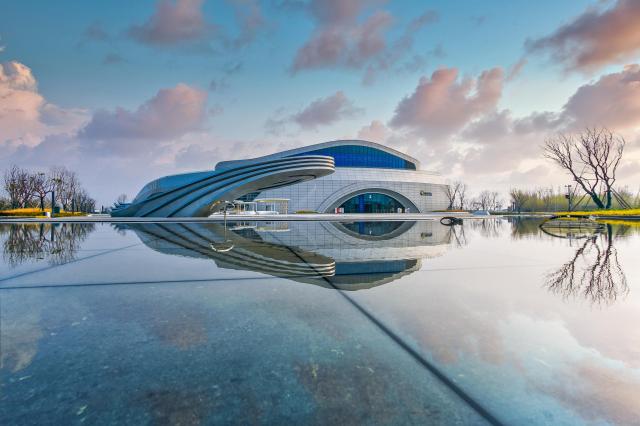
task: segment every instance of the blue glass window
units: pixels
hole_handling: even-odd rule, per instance
[[[324,148],[297,154],[295,156],[310,155],[324,155],[334,157],[336,167],[352,167],[375,168],[400,169],[416,170],[416,165],[413,163],[390,153],[371,147],[356,145],[343,145]]]
[[[367,193],[357,195],[343,203],[340,207],[344,209],[344,213],[391,213],[404,212],[405,207],[403,205],[393,198],[384,194],[376,193]]]

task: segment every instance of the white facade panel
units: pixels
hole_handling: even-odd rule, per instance
[[[336,167],[335,173],[317,179],[280,188],[264,191],[259,194],[258,198],[289,198],[289,214],[299,211],[332,212],[337,203],[356,194],[366,192],[381,192],[393,197],[411,211],[426,212],[437,210],[445,210],[449,205],[444,191],[445,185],[441,176],[435,173],[424,171],[366,168],[356,168]]]

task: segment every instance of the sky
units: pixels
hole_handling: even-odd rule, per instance
[[[420,159],[425,169],[441,172],[448,180],[465,180],[472,195],[486,189],[505,193],[511,188],[557,187],[571,182],[568,176],[542,157],[543,140],[559,133],[576,133],[588,127],[606,127],[626,139],[625,158],[619,169],[619,185],[636,192],[640,187],[640,1],[467,1],[441,2],[421,0],[190,0],[128,1],[4,0],[0,17],[0,172],[13,164],[42,171],[59,164],[74,170],[99,205],[110,205],[121,192],[132,198],[146,182],[163,175],[213,168],[218,161],[254,157],[292,148],[337,139],[364,139],[382,143]]]

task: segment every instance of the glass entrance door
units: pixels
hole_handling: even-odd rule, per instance
[[[355,196],[344,202],[340,207],[344,208],[344,213],[397,213],[399,208],[404,213],[404,206],[393,198],[385,194],[375,193],[363,193]]]

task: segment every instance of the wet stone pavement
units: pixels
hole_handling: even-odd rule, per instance
[[[237,222],[223,223],[57,224],[0,224],[0,424],[337,424],[635,424],[640,418],[640,306],[640,228],[633,223],[544,223],[532,218],[465,219],[462,225],[444,226],[435,221],[379,222]]]

